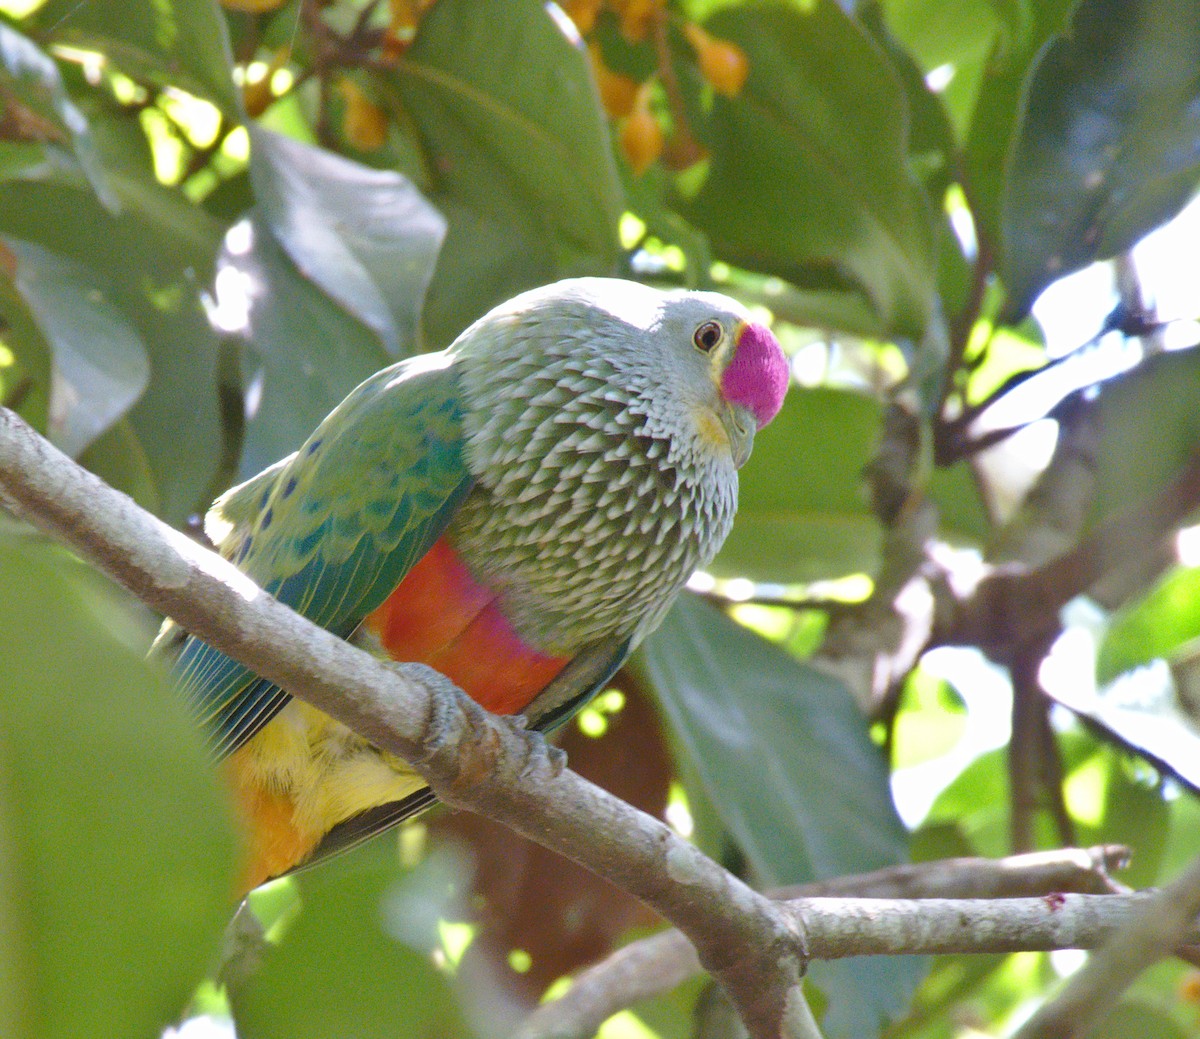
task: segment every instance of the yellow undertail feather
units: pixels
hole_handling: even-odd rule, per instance
[[[376,749],[335,720],[300,701],[291,701],[266,727],[228,760],[227,771],[238,807],[250,834],[250,846],[240,894],[303,863],[333,827],[369,808],[405,798],[423,786],[423,781],[403,762]]]

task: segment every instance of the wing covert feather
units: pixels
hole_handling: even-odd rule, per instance
[[[461,403],[451,354],[414,358],[383,370],[362,384],[327,417],[298,452],[220,498],[206,524],[220,536],[222,550],[261,587],[314,622],[345,638],[388,596],[411,567],[438,538],[472,483],[463,455]],[[258,731],[288,700],[287,694],[199,640],[188,637],[175,665],[184,696],[199,720],[209,727],[218,756],[228,755]]]

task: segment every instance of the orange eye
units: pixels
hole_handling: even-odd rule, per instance
[[[699,326],[694,333],[693,340],[695,347],[705,353],[711,352],[721,340],[723,336],[722,326],[716,321],[707,321]]]

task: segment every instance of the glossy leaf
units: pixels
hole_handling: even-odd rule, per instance
[[[302,876],[303,909],[278,946],[267,951],[261,968],[233,998],[238,1034],[245,1039],[326,1039],[343,1036],[364,1039],[403,1036],[436,1036],[440,1039],[467,1039],[474,1034],[462,1015],[452,981],[432,964],[431,952],[439,947],[437,921],[447,913],[448,895],[460,873],[449,856],[437,856],[406,876],[395,863],[395,842],[383,838]]]
[[[4,71],[0,81],[12,93],[6,100],[6,119],[11,125],[4,137],[40,141],[45,145],[70,143],[69,152],[90,181],[98,196],[111,210],[119,204],[109,188],[84,115],[69,96],[54,60],[29,39],[8,25],[0,23],[0,64]],[[17,114],[17,104],[24,106],[24,114]]]
[[[0,1027],[10,1039],[75,1039],[80,1036],[156,1037],[178,1013],[215,955],[229,911],[236,855],[231,822],[198,735],[159,674],[142,660],[149,626],[137,627],[127,601],[60,550],[11,535],[0,542],[0,649],[6,693],[0,700],[0,930]]]
[[[1185,465],[1200,442],[1200,412],[1194,403],[1200,394],[1200,349],[1191,349],[1152,357],[1131,371],[1110,381],[1103,387],[1096,409],[1096,424],[1101,436],[1096,452],[1096,489],[1093,516],[1096,520],[1115,514],[1138,500],[1161,490]]]
[[[720,12],[707,23],[713,34],[732,41],[746,53],[750,70],[746,85],[736,98],[716,97],[704,142],[711,151],[710,171],[699,193],[682,206],[684,214],[711,237],[717,255],[745,267],[777,275],[804,287],[826,287],[839,279],[853,283],[871,300],[882,329],[919,340],[929,319],[934,292],[933,227],[928,203],[908,171],[908,114],[904,93],[895,75],[869,37],[830,0],[820,0],[804,10],[780,5],[755,5]]]
[[[618,256],[617,223],[623,205],[608,134],[584,54],[545,5],[534,0],[443,0],[424,14],[417,37],[398,67],[393,81],[418,131],[431,174],[432,199],[449,220],[447,239],[431,290],[426,319],[432,340],[441,346],[491,306],[525,288],[570,275],[613,274]]]
[[[51,379],[52,351],[29,304],[12,279],[10,272],[15,273],[16,257],[8,251],[7,246],[0,243],[0,323],[3,345],[11,356],[11,362],[0,368],[0,400],[17,411],[36,429],[44,431],[47,425]]]
[[[966,113],[964,162],[972,214],[980,240],[997,250],[1002,239],[1002,204],[1008,185],[1008,160],[1017,132],[1024,95],[1031,68],[1046,42],[1064,28],[1075,0],[1044,0],[1026,5],[1018,1],[1014,4],[989,4],[987,9],[997,16],[1008,12],[989,50],[982,55],[976,98]]]
[[[221,431],[216,392],[217,338],[205,314],[200,294],[210,278],[219,239],[217,227],[203,212],[170,191],[133,172],[112,173],[109,180],[122,202],[120,215],[109,214],[90,191],[57,181],[12,181],[0,193],[0,232],[32,242],[74,261],[111,285],[110,301],[139,336],[150,360],[151,380],[129,414],[129,419],[154,476],[164,517],[177,524],[198,509],[210,487],[220,450]],[[103,349],[103,344],[88,343],[87,356]]]
[[[377,334],[388,353],[397,358],[417,351],[419,315],[445,231],[445,220],[406,177],[393,171],[372,169],[325,150],[253,127],[251,173],[261,215],[300,271]]]
[[[1165,1007],[1138,1000],[1127,999],[1123,1001],[1107,1015],[1092,1032],[1094,1039],[1123,1039],[1135,1035],[1140,1039],[1187,1039],[1194,1033],[1190,1026],[1171,1017]]]
[[[978,4],[971,0],[883,0],[880,6],[884,18],[893,34],[925,74],[939,68],[951,73],[950,82],[940,91],[939,99],[963,137],[969,122],[985,68],[1000,57],[995,54],[998,34],[1002,31],[1001,3]],[[1004,43],[1009,47],[1014,42],[1009,37]]]
[[[247,352],[243,366],[250,399],[241,466],[242,475],[247,478],[298,448],[316,426],[353,387],[391,361],[377,337],[299,272],[262,221],[247,219],[230,229],[217,266],[215,312],[231,334],[240,335]]]
[[[877,571],[882,534],[865,497],[862,472],[875,449],[880,420],[880,405],[864,395],[846,391],[793,387],[773,423],[756,436],[752,458],[740,472],[739,509],[734,529],[710,570],[715,575],[781,583],[802,583]]]
[[[1141,599],[1124,607],[1115,614],[1100,646],[1096,665],[1098,682],[1107,683],[1122,673],[1160,658],[1168,658],[1187,643],[1200,637],[1200,567],[1178,567],[1169,572]]]
[[[40,37],[102,52],[129,75],[163,85],[173,85],[212,101],[235,122],[243,118],[240,95],[233,83],[227,31],[216,0],[189,0],[185,3],[145,3],[141,0],[103,0],[81,3],[76,0],[49,0],[37,10],[34,22]]]
[[[868,738],[866,721],[842,683],[804,664],[693,596],[684,596],[642,650],[639,662],[690,765],[697,770],[712,803],[765,886],[866,871],[906,859],[907,836],[893,808],[883,756]],[[916,963],[877,960],[873,963],[821,965],[812,976],[830,995],[830,1015],[824,1023],[828,1036],[876,1033],[882,1020],[905,1005],[921,969]]]
[[[143,392],[149,379],[148,360],[140,336],[113,302],[113,292],[107,280],[79,264],[32,243],[5,238],[4,243],[17,259],[16,284],[34,314],[52,351],[53,362],[47,435],[62,451],[75,458],[122,416]]]
[[[1010,295],[1006,310],[1013,320],[1022,316],[1048,283],[1097,259],[1108,258],[1132,246],[1143,235],[1176,214],[1192,195],[1200,174],[1200,20],[1192,0],[1083,0],[1073,14],[1070,31],[1054,40],[1040,55],[1028,88],[1004,198],[1004,246],[1002,276]]]

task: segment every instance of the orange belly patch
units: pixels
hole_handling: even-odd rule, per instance
[[[570,657],[548,657],[525,645],[504,617],[494,595],[476,581],[445,539],[439,540],[411,570],[384,603],[363,621],[392,659],[427,664],[437,669],[492,713],[507,714],[522,711],[563,668]],[[341,727],[312,707],[297,712],[293,703],[228,760],[225,766],[250,834],[250,860],[243,878],[245,891],[304,862],[331,828],[364,808],[396,799],[389,767],[380,783],[378,756],[368,755],[376,769],[369,777],[327,757],[330,745],[352,753],[340,740],[327,741],[321,754],[314,749],[325,727]],[[394,785],[403,786],[404,778],[396,772]]]
[[[444,537],[415,565],[389,598],[363,622],[394,660],[426,663],[444,674],[488,710],[498,714],[519,713],[563,668],[570,657],[549,657],[525,645],[503,615],[493,593],[476,581]]]

